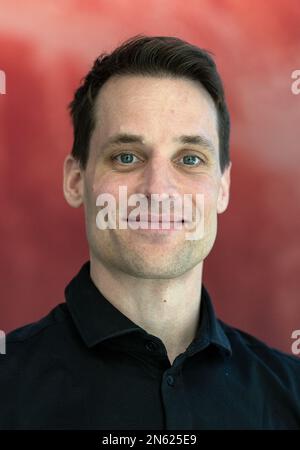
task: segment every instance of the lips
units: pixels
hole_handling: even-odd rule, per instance
[[[142,220],[142,222],[155,223],[173,223],[175,222],[182,223],[186,222],[182,218],[178,219],[171,218],[164,216],[148,216],[147,220]],[[133,219],[128,219],[127,217],[127,222],[141,222],[140,217],[141,216],[137,216],[137,218]]]

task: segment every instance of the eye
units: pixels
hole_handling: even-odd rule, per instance
[[[205,161],[198,156],[193,154],[189,154],[184,156],[180,159],[183,159],[185,164],[189,166],[196,167],[200,165],[201,163],[205,163]],[[197,162],[198,159],[198,164]]]
[[[138,161],[138,159],[135,155],[131,153],[126,153],[124,152],[112,157],[112,160],[115,160],[120,163],[126,165],[128,165],[133,162],[133,158],[136,158]],[[117,159],[117,158],[121,157],[121,161]]]

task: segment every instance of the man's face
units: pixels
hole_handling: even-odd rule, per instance
[[[120,270],[133,276],[144,278],[173,278],[183,274],[204,260],[210,251],[215,240],[217,228],[217,215],[226,209],[229,197],[230,167],[221,175],[219,161],[219,143],[217,127],[217,113],[213,102],[209,95],[200,84],[184,78],[178,79],[126,75],[112,78],[103,86],[98,95],[95,107],[96,126],[91,138],[87,167],[81,174],[81,190],[85,213],[87,236],[91,256],[108,268]],[[186,240],[186,229],[162,233],[146,230],[118,229],[99,230],[96,225],[96,217],[100,207],[95,205],[99,194],[108,193],[115,196],[118,216],[119,186],[126,186],[128,198],[132,194],[141,194],[145,195],[162,194],[184,198],[184,194],[192,194],[193,212],[196,208],[196,194],[202,194],[204,201],[204,236],[198,240]],[[126,134],[142,136],[142,142],[123,143],[111,146],[106,143],[117,134]],[[211,149],[206,145],[180,143],[179,138],[184,135],[201,136],[211,143]],[[135,207],[130,206],[127,213]]]

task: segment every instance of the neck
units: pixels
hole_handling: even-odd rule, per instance
[[[91,256],[91,277],[95,285],[109,302],[132,321],[150,334],[160,338],[166,348],[171,365],[175,358],[187,348],[195,336],[199,321],[201,296],[203,261],[189,271],[178,277],[170,279],[149,279],[132,276],[124,272],[109,268]]]

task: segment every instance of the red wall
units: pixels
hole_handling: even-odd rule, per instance
[[[0,69],[6,72],[6,95],[0,95],[0,199],[1,203],[0,304],[0,329],[6,331],[38,319],[63,299],[65,285],[88,257],[82,210],[73,210],[65,203],[62,192],[62,162],[72,145],[72,130],[66,107],[76,87],[98,54],[112,49],[123,40],[137,33],[156,35],[175,35],[212,51],[215,55],[224,82],[232,118],[231,152],[233,161],[231,203],[226,213],[219,217],[219,232],[215,247],[205,263],[204,280],[213,298],[218,314],[222,319],[259,337],[271,345],[290,352],[292,331],[300,328],[300,248],[299,243],[300,221],[300,135],[300,95],[293,95],[291,73],[300,67],[300,1],[261,0],[187,0],[111,0],[19,1],[3,0],[0,11]]]

